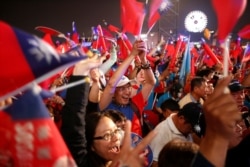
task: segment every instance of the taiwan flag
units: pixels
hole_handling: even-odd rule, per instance
[[[79,61],[87,58],[87,56],[79,53],[77,57],[73,51],[65,53],[60,54],[49,44],[40,38],[34,35],[25,32],[17,28],[15,28],[4,22],[0,20],[0,81],[0,101],[10,96],[17,94],[21,92],[31,85],[31,83],[35,82],[39,83],[67,68],[72,66]]]
[[[142,28],[145,16],[145,4],[136,0],[122,0],[120,1],[121,5],[121,17],[122,31],[123,33],[128,32],[136,36],[140,35],[141,33]]]
[[[77,31],[75,22],[73,20],[72,25],[72,33],[71,40],[74,41],[75,44],[79,44],[79,35]]]
[[[248,45],[246,46],[242,60],[242,63],[244,63],[250,60],[250,44],[246,44]]]
[[[148,26],[150,30],[154,25],[160,18],[160,16],[166,12],[168,8],[169,4],[170,6],[170,1],[168,0],[152,0],[151,4],[150,5],[150,9],[148,21]]]
[[[23,166],[38,167],[60,166],[75,167],[76,165],[74,160],[54,122],[49,115],[49,113],[45,105],[44,105],[42,97],[36,86],[32,88],[27,90],[20,96],[11,105],[4,109],[0,110],[0,136],[1,134],[0,143],[0,166],[15,166],[19,167]]]

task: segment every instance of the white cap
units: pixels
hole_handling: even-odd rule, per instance
[[[120,87],[125,85],[131,82],[131,80],[129,80],[126,76],[122,76],[122,77],[116,86],[116,87]]]

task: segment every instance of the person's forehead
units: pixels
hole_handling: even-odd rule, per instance
[[[208,85],[206,81],[203,82],[202,81],[200,86],[196,86],[200,88],[201,87],[206,87]]]
[[[99,121],[98,125],[96,127],[96,133],[103,133],[109,131],[114,130],[116,127],[115,123],[110,118],[105,116],[106,117],[102,117]]]
[[[131,83],[130,82],[122,86],[116,88],[123,88],[131,86]]]
[[[240,90],[235,92],[231,92],[231,94],[236,95],[240,95],[244,93],[244,89],[242,90]]]

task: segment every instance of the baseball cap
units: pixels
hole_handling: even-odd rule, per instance
[[[123,75],[121,79],[119,81],[116,87],[120,87],[125,85],[131,82],[131,80],[130,80],[125,76]]]
[[[238,80],[232,80],[229,84],[228,86],[231,92],[237,92],[242,90],[246,88],[242,85],[240,83]]]
[[[199,136],[200,136],[204,135],[205,129],[205,120],[202,107],[199,103],[190,102],[190,103],[185,104],[181,110],[179,111],[178,115],[183,115],[187,121],[188,122],[190,123],[193,128],[194,132]]]

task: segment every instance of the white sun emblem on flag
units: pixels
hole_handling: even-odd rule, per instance
[[[167,10],[168,8],[169,5],[170,7],[170,2],[168,0],[164,0],[160,5],[159,10],[161,13]]]
[[[27,40],[29,41],[26,41],[32,46],[29,50],[29,52],[33,55],[35,55],[38,60],[40,60],[45,59],[49,64],[52,61],[53,57],[58,61],[60,61],[60,58],[58,54],[55,49],[51,48],[53,47],[51,46],[37,37],[35,37]]]
[[[166,9],[167,5],[168,5],[166,1],[165,1],[160,5],[160,9],[161,11],[165,9]]]

